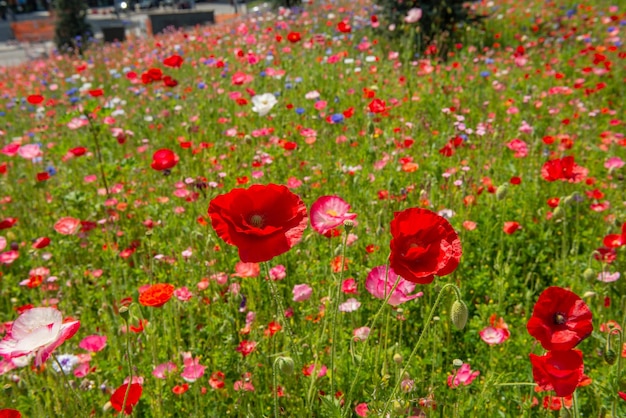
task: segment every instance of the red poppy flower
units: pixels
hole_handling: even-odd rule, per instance
[[[339,32],[346,33],[350,33],[352,28],[351,27],[348,23],[344,21],[340,21],[337,25],[337,29]]]
[[[583,356],[581,350],[569,350],[567,351],[549,352],[543,356],[538,356],[534,354],[530,353],[530,360],[532,365],[533,377],[538,386],[542,390],[554,390],[557,396],[562,397],[568,396],[572,394],[584,376],[583,371],[584,371]]]
[[[161,171],[164,170],[168,170],[172,168],[178,164],[179,158],[174,152],[168,149],[158,149],[153,155],[153,160],[150,166],[155,170]]]
[[[539,297],[534,307],[532,316],[527,324],[527,329],[530,335],[537,339],[546,350],[553,350],[564,351],[572,349],[581,341],[590,335],[593,329],[592,314],[585,302],[573,292],[559,287],[548,287]]]
[[[386,109],[386,105],[385,101],[377,98],[376,98],[372,100],[368,106],[370,112],[373,113],[381,113],[385,111]]]
[[[28,103],[35,105],[38,104],[42,103],[44,101],[44,97],[41,95],[38,94],[34,95],[29,95],[27,98]]]
[[[76,147],[69,150],[69,153],[73,154],[76,157],[81,156],[85,154],[87,150],[85,147]]]
[[[22,417],[21,413],[17,410],[13,409],[4,409],[0,410],[0,418],[20,418]]]
[[[46,247],[50,244],[50,239],[47,237],[41,237],[36,239],[33,243],[31,247],[34,249],[42,249]]]
[[[267,185],[254,185],[247,189],[236,188],[225,194],[219,195],[210,202],[208,213],[211,219],[213,227],[219,237],[229,244],[237,246],[240,258],[244,262],[262,262],[284,253],[300,241],[308,221],[306,207],[300,197],[293,193],[285,186],[281,185],[271,184]]]
[[[178,85],[178,81],[175,79],[169,76],[165,76],[163,79],[164,85],[167,87],[174,87]]]
[[[151,286],[139,295],[139,303],[144,306],[149,307],[161,307],[172,297],[175,287],[170,284],[160,283]]]
[[[19,218],[6,218],[1,220],[0,221],[0,230],[7,229],[11,228],[12,227],[17,223],[18,219]]]
[[[114,409],[119,412],[123,410],[124,414],[128,415],[132,414],[133,407],[138,403],[142,393],[142,385],[135,383],[130,384],[130,389],[128,393],[128,397],[126,398],[126,402],[124,405],[124,400],[128,384],[124,384],[117,389],[113,394],[110,399],[111,404]]]
[[[295,43],[299,42],[301,39],[301,34],[298,32],[290,32],[287,36],[288,41]]]
[[[588,173],[587,169],[576,164],[573,156],[566,156],[561,159],[549,160],[542,167],[541,174],[544,179],[550,182],[561,180],[568,181],[574,183],[580,182],[586,178]]]
[[[169,67],[178,68],[182,65],[183,61],[183,58],[178,55],[175,54],[165,59],[163,62],[164,65]]]
[[[391,223],[391,233],[393,237],[390,244],[391,251],[390,264],[394,271],[403,278],[414,283],[425,284],[431,283],[435,275],[442,276],[452,273],[457,267],[462,253],[461,243],[457,234],[446,219],[429,210],[418,208],[411,208],[394,214],[394,218]]]
[[[103,95],[103,89],[92,89],[94,90],[89,90],[88,92],[91,97],[98,97]]]

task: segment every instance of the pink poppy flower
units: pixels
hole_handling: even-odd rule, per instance
[[[407,15],[404,20],[407,23],[415,23],[419,21],[422,17],[423,11],[419,8],[411,8],[407,13]]]
[[[38,157],[42,156],[43,154],[38,144],[28,144],[20,146],[17,153],[20,157],[31,160]]]
[[[14,321],[10,332],[0,343],[0,355],[10,359],[35,353],[35,366],[39,366],[44,363],[55,349],[76,333],[80,326],[80,321],[69,321],[64,323],[61,312],[54,308],[48,307],[28,309]]]
[[[312,293],[312,288],[309,286],[305,284],[299,284],[294,286],[293,291],[293,300],[296,302],[302,302],[307,300],[311,297]]]
[[[455,388],[461,385],[466,386],[470,384],[479,376],[480,372],[478,371],[470,371],[470,365],[464,362],[463,364],[454,375],[449,375],[447,381],[448,386],[451,388]]]
[[[2,251],[6,248],[7,244],[7,241],[5,237],[1,236],[0,237],[0,251]]]
[[[260,268],[258,263],[237,262],[235,269],[236,272],[231,276],[236,277],[249,278],[258,276],[260,272]]]
[[[350,298],[344,302],[339,305],[339,311],[342,312],[353,312],[357,310],[361,305],[361,304],[358,300],[354,298]]]
[[[367,417],[369,413],[369,411],[367,403],[359,403],[355,408],[355,413],[360,417]]]
[[[159,379],[166,379],[168,373],[171,373],[177,370],[177,365],[172,362],[168,362],[156,366],[152,373],[154,377],[158,378]]]
[[[610,157],[605,161],[604,166],[606,169],[611,170],[616,170],[622,168],[626,163],[619,157]]]
[[[337,196],[322,196],[313,203],[310,212],[312,228],[323,235],[325,235],[335,228],[342,225],[347,220],[354,220],[358,214],[349,213],[350,205],[342,199]]]
[[[408,301],[415,299],[422,296],[424,292],[419,292],[410,296],[410,293],[414,291],[416,284],[408,281],[398,276],[391,267],[389,269],[385,287],[385,281],[386,265],[373,268],[368,275],[365,286],[369,293],[376,298],[384,300],[391,290],[399,278],[399,282],[388,302],[391,306],[397,306]]]
[[[86,337],[79,343],[79,347],[87,351],[92,352],[98,352],[104,349],[106,345],[107,337],[98,335],[91,335]]]
[[[508,329],[508,325],[504,322],[503,318],[499,318],[496,322],[497,315],[493,313],[490,317],[490,325],[479,332],[481,339],[486,343],[490,345],[502,344],[504,342],[510,337],[510,333]]]
[[[9,265],[13,263],[19,256],[19,252],[17,251],[12,250],[6,252],[0,253],[0,264],[5,264]]]
[[[20,147],[19,143],[14,142],[4,146],[0,151],[0,153],[4,154],[11,157],[17,154]]]
[[[274,266],[276,267],[271,268],[269,273],[270,275],[270,279],[275,281],[284,279],[286,277],[286,273],[285,266],[281,265]]]
[[[55,231],[63,235],[71,235],[75,234],[78,230],[80,226],[80,220],[75,218],[69,217],[64,217],[55,223],[54,227]]]

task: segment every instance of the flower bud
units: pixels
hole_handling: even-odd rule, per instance
[[[590,268],[587,268],[583,273],[583,277],[584,279],[589,281],[594,279],[596,275],[595,274],[594,270]]]
[[[562,206],[557,206],[554,211],[553,214],[553,219],[555,220],[559,220],[565,218],[565,211]]]
[[[401,364],[403,360],[403,356],[401,354],[397,353],[393,355],[393,361],[397,364]]]
[[[496,190],[496,193],[495,193],[497,200],[501,200],[505,199],[508,193],[508,185],[506,184],[502,184],[504,185],[500,185]]]
[[[354,221],[347,219],[349,220],[345,220],[343,223],[346,233],[350,233],[354,226]]]
[[[130,312],[128,307],[126,306],[121,306],[118,311],[119,314],[125,322],[129,322],[128,321],[130,317]]]
[[[604,359],[607,364],[611,365],[615,364],[615,363],[617,359],[617,355],[615,351],[611,349],[608,349],[604,351],[603,355]]]
[[[278,360],[278,367],[281,372],[285,375],[289,375],[293,374],[294,370],[294,360],[290,357],[278,357],[277,362]]]
[[[452,323],[457,329],[462,330],[465,326],[467,322],[468,318],[468,309],[466,304],[461,300],[456,300],[453,304],[451,308],[450,317]]]

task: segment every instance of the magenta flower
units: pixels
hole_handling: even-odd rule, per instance
[[[25,312],[14,321],[11,330],[0,343],[0,355],[8,359],[24,356],[35,353],[35,366],[39,366],[44,363],[55,349],[76,333],[80,326],[80,321],[70,321],[63,323],[62,313],[55,308],[47,307],[33,308]]]
[[[91,335],[86,337],[79,343],[79,347],[87,351],[95,353],[101,351],[106,346],[107,338],[106,336],[95,335]]]
[[[311,224],[314,230],[323,235],[329,234],[331,230],[339,226],[343,225],[344,221],[349,220],[354,221],[358,214],[349,213],[350,205],[342,199],[337,196],[322,196],[315,201],[310,209]]]
[[[480,372],[478,371],[470,371],[470,365],[464,362],[463,364],[454,375],[449,375],[447,381],[448,386],[451,388],[455,388],[461,385],[466,386],[470,384],[479,376]]]
[[[388,296],[397,280],[400,280],[388,302],[391,306],[397,306],[408,301],[415,299],[422,296],[424,292],[419,292],[410,296],[410,293],[414,291],[416,284],[408,281],[398,276],[391,267],[389,270],[385,287],[385,281],[386,265],[373,268],[368,275],[365,286],[369,293],[375,297],[383,300]]]

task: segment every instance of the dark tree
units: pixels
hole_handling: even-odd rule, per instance
[[[382,18],[383,24],[396,26],[395,32],[385,30],[385,32],[403,39],[410,38],[415,52],[422,53],[430,47],[436,46],[437,54],[445,58],[446,53],[452,43],[457,42],[461,39],[465,30],[471,25],[481,22],[486,16],[477,14],[470,9],[472,1],[464,0],[375,0],[379,8],[378,15]],[[411,9],[419,9],[421,16],[417,22],[406,23],[405,19]]]
[[[57,17],[55,32],[55,42],[59,51],[63,53],[75,53],[82,54],[87,47],[88,39],[92,34],[90,25],[87,21],[87,11],[88,9],[87,2],[83,0],[55,0],[56,5],[55,9]]]

